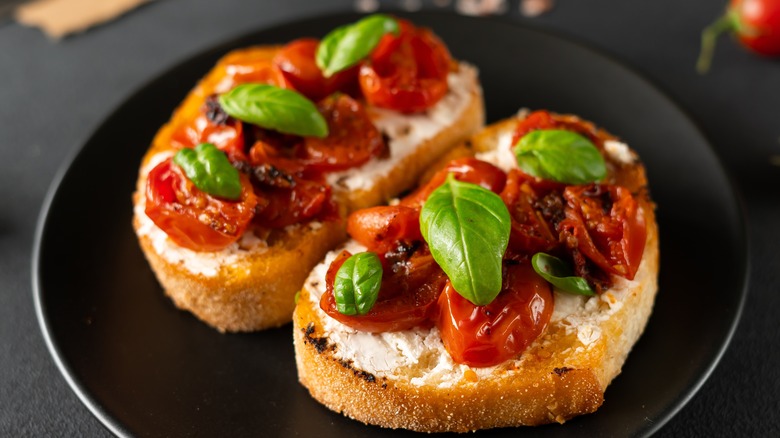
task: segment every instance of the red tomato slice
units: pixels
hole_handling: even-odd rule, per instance
[[[244,232],[252,218],[257,200],[247,176],[240,174],[242,189],[241,199],[237,201],[224,200],[207,194],[196,188],[179,167],[174,165],[170,158],[152,169],[148,176],[146,188],[146,215],[178,245],[197,251],[218,251],[238,240]]]
[[[401,205],[381,206],[359,210],[349,215],[347,225],[347,230],[351,237],[366,246],[368,250],[379,254],[383,254],[397,247],[400,240],[406,243],[423,240],[420,229],[419,220],[419,209]]]
[[[332,172],[362,165],[369,161],[372,157],[380,155],[387,149],[381,134],[369,117],[364,108],[359,102],[344,94],[337,94],[326,98],[318,103],[318,107],[328,124],[329,134],[326,138],[306,137],[298,153],[298,158],[310,169],[321,172]]]
[[[565,188],[563,195],[567,203],[565,210],[565,218],[559,225],[562,239],[571,247],[575,246],[591,261],[605,272],[633,279],[641,261],[646,241],[646,226],[643,209],[633,197],[628,189],[618,186],[591,185],[573,186]],[[575,270],[580,270],[583,266],[575,266]]]
[[[604,141],[615,138],[605,131],[599,129],[592,123],[582,120],[575,116],[554,114],[544,110],[533,112],[523,119],[519,121],[512,138],[511,147],[514,147],[523,136],[532,131],[539,130],[559,129],[571,131],[579,134],[591,140],[597,147],[601,147]]]
[[[181,125],[172,133],[171,140],[173,146],[178,148],[187,147],[194,147],[202,143],[211,143],[227,154],[231,162],[238,161],[246,161],[246,155],[244,151],[243,123],[232,118],[221,110],[215,97],[210,97],[205,102],[199,115],[189,123]]]
[[[549,252],[560,245],[554,227],[545,217],[545,212],[549,215],[563,215],[563,205],[562,198],[558,197],[560,203],[556,205],[543,205],[537,192],[528,181],[528,176],[517,169],[512,169],[508,175],[506,184],[501,194],[502,199],[507,206],[512,220],[511,224],[510,239],[506,255],[516,260],[520,260],[531,257],[538,252]],[[549,199],[555,199],[551,194]]]
[[[428,253],[414,254],[405,262],[392,267],[385,267],[379,297],[370,311],[365,315],[350,316],[341,314],[336,308],[335,298],[333,294],[333,285],[336,274],[341,266],[351,254],[344,250],[332,263],[326,275],[327,288],[320,301],[320,307],[329,315],[342,323],[358,330],[370,332],[388,332],[404,330],[419,326],[430,325],[431,312],[435,309],[435,303],[448,278]]]
[[[357,82],[358,66],[337,73],[326,79],[316,63],[316,54],[319,43],[318,39],[308,38],[302,38],[291,42],[284,46],[274,58],[273,62],[281,71],[286,79],[295,89],[311,99],[317,101],[339,90],[343,91],[350,85]]]
[[[516,356],[527,348],[545,329],[552,315],[553,309],[553,296],[551,286],[533,271],[529,264],[509,264],[505,266],[503,289],[496,299],[486,306],[476,306],[457,293],[448,281],[438,300],[439,315],[436,324],[440,328],[443,343],[455,362],[477,367],[484,367],[498,364]]]
[[[439,171],[422,187],[402,200],[402,204],[412,206],[421,206],[431,193],[442,184],[444,183],[449,173],[453,173],[455,178],[460,181],[476,184],[495,193],[500,193],[504,188],[506,181],[506,174],[499,168],[489,163],[474,158],[468,157],[453,160],[445,167]]]
[[[428,109],[440,100],[448,91],[447,78],[452,62],[449,52],[444,44],[429,30],[415,27],[410,23],[400,19],[401,27],[399,35],[387,34],[382,38],[370,57],[360,68],[359,81],[364,96],[370,104],[406,113],[422,111]]]
[[[233,56],[234,61],[229,63],[225,67],[225,76],[215,88],[220,93],[228,91],[238,85],[248,83],[256,83],[273,85],[284,88],[292,88],[292,86],[287,80],[281,69],[277,66],[269,59],[254,59],[252,58]]]

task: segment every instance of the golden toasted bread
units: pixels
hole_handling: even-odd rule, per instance
[[[325,289],[325,273],[338,251],[331,252],[307,279],[293,316],[295,350],[299,379],[315,399],[334,411],[368,424],[426,432],[456,431],[463,432],[489,428],[563,422],[575,416],[593,412],[602,405],[606,388],[619,373],[630,350],[643,331],[652,309],[656,292],[659,263],[658,234],[653,205],[648,195],[644,170],[635,153],[620,143],[614,142],[607,151],[608,181],[629,187],[644,210],[647,236],[643,259],[633,280],[615,277],[613,287],[593,297],[554,292],[554,315],[544,333],[519,356],[495,366],[482,368],[455,363],[443,345],[437,328],[416,328],[400,332],[375,334],[357,331],[329,317],[318,304]],[[512,118],[490,126],[444,158],[476,154],[485,161],[514,165],[509,145],[517,118]],[[350,240],[344,248],[354,253],[365,250],[359,243]]]
[[[146,176],[155,165],[175,152],[171,136],[199,113],[209,95],[228,91],[233,85],[229,77],[241,65],[271,61],[279,47],[254,47],[234,51],[224,56],[188,95],[157,134],[143,160],[134,197],[134,226],[143,251],[165,292],[179,308],[187,310],[205,322],[221,331],[252,331],[281,325],[290,321],[294,305],[293,298],[313,266],[330,250],[346,238],[343,219],[305,223],[275,230],[249,229],[241,239],[224,250],[215,252],[197,252],[175,245],[144,213]],[[444,152],[481,128],[484,122],[482,95],[475,68],[461,62],[448,78],[449,92],[440,102],[423,114],[406,115],[371,107],[366,108],[375,124],[388,139],[389,155],[373,159],[363,166],[327,175],[334,199],[342,216],[353,209],[382,203],[413,185],[422,171]]]

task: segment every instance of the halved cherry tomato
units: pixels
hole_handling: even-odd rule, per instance
[[[470,157],[466,157],[453,160],[440,170],[422,187],[402,200],[402,204],[413,206],[421,206],[431,193],[445,181],[449,173],[453,173],[455,178],[460,181],[476,184],[495,193],[500,193],[504,188],[506,181],[506,174],[499,168],[489,163]]]
[[[406,21],[400,20],[400,35],[387,34],[382,38],[370,57],[360,68],[359,78],[361,89],[367,101],[373,105],[407,113],[422,111],[429,108],[439,101],[448,91],[447,76],[450,70],[452,61],[446,46],[428,29],[418,28]]]
[[[253,216],[255,207],[258,202],[248,178],[240,173],[242,188],[241,198],[237,201],[231,201],[211,196],[197,189],[178,166],[168,159],[152,169],[148,176],[146,188],[146,215],[178,245],[197,251],[218,251],[238,240],[246,229]]]
[[[336,210],[332,203],[330,186],[316,181],[294,177],[294,183],[289,187],[259,187],[258,192],[267,202],[256,207],[255,223],[268,228],[282,228],[286,226],[304,222],[317,218],[326,219]]]
[[[511,226],[510,239],[507,252],[513,259],[518,260],[531,257],[538,252],[548,252],[559,246],[558,236],[553,225],[545,217],[538,192],[527,181],[528,176],[517,169],[511,169],[508,175],[506,184],[501,194],[502,199],[507,206],[511,219]],[[557,205],[558,211],[549,211],[548,215],[552,216],[557,215],[563,216],[563,202]],[[547,206],[548,210],[553,210],[556,206]]]
[[[362,165],[385,151],[386,146],[381,134],[369,117],[364,108],[359,102],[344,94],[336,94],[328,97],[318,103],[318,107],[328,124],[329,135],[325,138],[305,137],[297,157],[309,168],[317,171],[328,172],[341,170]]]
[[[356,83],[358,70],[357,66],[339,72],[326,79],[315,62],[319,40],[311,38],[304,38],[287,43],[275,56],[273,62],[282,72],[287,81],[298,91],[313,100],[319,100],[337,91],[346,89],[351,83]]]
[[[646,239],[646,226],[643,209],[634,198],[628,189],[618,186],[591,185],[582,186],[570,186],[564,190],[563,195],[566,201],[565,218],[559,225],[562,240],[569,246],[582,252],[588,259],[605,272],[622,276],[630,280],[634,277],[642,258]],[[575,266],[576,272],[580,266]]]
[[[246,83],[257,83],[273,85],[284,88],[292,88],[292,86],[287,80],[281,69],[269,58],[265,56],[260,57],[248,56],[236,53],[232,57],[232,61],[225,64],[225,77],[215,86],[215,90],[220,93],[226,92],[238,85]]]
[[[359,210],[349,215],[347,225],[347,230],[350,236],[365,246],[370,251],[383,254],[397,247],[399,241],[410,242],[423,240],[420,229],[419,220],[420,211],[418,209],[402,205],[380,206]]]
[[[232,118],[222,111],[215,97],[211,97],[206,100],[199,115],[189,123],[181,125],[172,133],[171,140],[174,147],[194,147],[202,143],[211,143],[227,154],[231,162],[247,160],[244,150],[243,123]]]
[[[438,300],[439,317],[436,324],[440,329],[443,343],[455,362],[477,367],[493,366],[516,356],[527,348],[545,329],[552,315],[553,309],[553,296],[551,286],[534,271],[528,263],[523,264],[505,264],[503,289],[496,299],[486,306],[476,306],[457,293],[448,281]]]
[[[614,139],[614,137],[606,132],[598,128],[593,124],[571,115],[566,115],[554,114],[544,110],[531,112],[523,119],[519,121],[514,131],[510,147],[514,147],[523,136],[532,131],[539,130],[559,129],[571,131],[584,136],[592,141],[597,147],[602,148],[604,140]]]
[[[321,297],[320,306],[327,314],[346,325],[361,331],[374,332],[388,332],[404,330],[419,326],[429,326],[431,314],[435,309],[435,303],[447,280],[446,275],[427,252],[415,253],[404,262],[392,267],[385,267],[381,287],[377,301],[366,315],[349,316],[340,313],[336,308],[333,286],[336,274],[341,266],[351,254],[344,250],[332,263],[326,275],[326,291]]]

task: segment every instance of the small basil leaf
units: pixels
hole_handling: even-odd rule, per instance
[[[589,296],[595,295],[595,293],[584,278],[573,275],[571,268],[559,258],[543,253],[536,253],[532,258],[531,262],[534,270],[542,277],[553,285],[558,289],[565,292]]]
[[[344,25],[333,30],[324,37],[318,47],[315,60],[325,77],[329,77],[356,64],[369,55],[377,45],[382,37],[387,33],[398,34],[400,29],[397,21],[391,17],[380,14],[375,14],[364,18],[352,24]]]
[[[187,176],[199,190],[211,195],[232,200],[238,200],[243,192],[238,171],[230,163],[225,153],[212,144],[208,143],[198,144],[194,149],[186,148],[180,150],[173,156],[173,162],[182,168]]]
[[[328,133],[327,123],[315,104],[302,95],[295,91],[265,84],[241,84],[226,93],[219,96],[219,104],[227,114],[239,120],[284,133],[302,136],[326,137]]]
[[[466,299],[476,305],[485,305],[490,303],[502,289],[502,258],[508,244],[511,222],[510,216],[506,206],[498,195],[478,185],[457,181],[451,173],[443,185],[433,191],[423,206],[420,217],[421,231],[430,248],[432,256],[448,276],[455,290]]]
[[[346,260],[337,272],[334,282],[334,294],[337,310],[341,313],[347,315],[364,315],[370,311],[377,299],[381,285],[383,271],[381,263],[377,255],[370,252],[361,252],[353,255]]]
[[[588,139],[574,132],[563,130],[537,130],[527,134],[520,139],[514,149],[514,153],[520,168],[525,172],[533,176],[569,184],[584,184],[602,180],[606,175],[606,167],[604,159],[594,144]]]

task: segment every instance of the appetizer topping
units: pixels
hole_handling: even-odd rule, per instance
[[[361,91],[370,104],[407,113],[422,111],[431,107],[445,95],[448,89],[447,76],[451,69],[452,61],[446,46],[429,30],[415,27],[409,22],[400,20],[400,34],[385,34],[367,61],[361,66],[359,76]]]
[[[337,309],[341,313],[345,315],[366,315],[376,301],[381,284],[383,271],[381,263],[377,255],[371,252],[362,252],[348,257],[338,270],[334,280],[333,291]]]
[[[180,149],[173,158],[173,162],[184,170],[186,175],[198,189],[210,195],[232,200],[237,200],[241,197],[242,187],[238,172],[231,164],[226,155],[212,144],[203,143],[192,149]]]
[[[549,130],[545,129],[533,131],[521,137],[514,148],[514,152],[519,166],[522,170],[530,175],[567,184],[583,184],[602,180],[606,175],[606,167],[604,159],[592,142],[586,138],[574,132],[555,129]]]
[[[183,169],[174,163],[172,159],[167,159],[152,169],[148,176],[146,191],[146,215],[179,246],[198,251],[217,251],[238,240],[251,221],[258,201],[248,177],[239,173],[241,191],[237,200],[232,201],[213,196],[200,190],[185,174]]]
[[[329,134],[326,122],[313,103],[302,95],[295,91],[265,84],[242,84],[219,96],[219,104],[227,114],[239,120],[284,133],[304,136],[325,137]]]
[[[322,70],[324,77],[330,77],[335,73],[342,71],[357,64],[371,54],[384,35],[390,33],[398,36],[399,30],[399,23],[393,18],[380,14],[375,14],[366,17],[354,23],[336,28],[325,36],[317,49],[316,56],[316,64]]]
[[[316,52],[320,44],[319,40],[312,38],[303,38],[291,42],[280,49],[273,59],[273,63],[279,68],[286,79],[296,90],[313,100],[319,100],[337,91],[356,88],[352,85],[357,83],[358,68],[354,67],[339,72],[326,77],[315,61]]]
[[[420,213],[420,228],[434,258],[447,274],[454,289],[465,298],[476,305],[485,305],[491,302],[501,290],[502,278],[502,259],[508,243],[511,224],[509,214],[506,206],[498,195],[478,185],[456,180],[451,173],[445,182],[430,194]]]
[[[531,263],[534,271],[554,286],[560,291],[589,296],[595,295],[595,293],[584,278],[573,275],[573,270],[565,262],[558,258],[545,253],[537,253],[531,258]]]
[[[384,272],[375,305],[365,314],[344,315],[338,311],[334,285],[336,274],[350,254],[344,250],[329,267],[319,306],[331,317],[355,329],[368,332],[395,331],[436,324],[445,347],[455,362],[479,367],[494,365],[518,355],[543,332],[553,313],[553,290],[592,297],[612,286],[614,276],[633,279],[644,252],[646,233],[643,210],[628,188],[606,183],[575,184],[531,175],[515,167],[508,172],[471,157],[451,161],[426,184],[394,205],[357,211],[348,218],[348,232],[360,244],[377,255]],[[577,119],[540,112],[518,124],[518,142],[529,135],[544,136],[553,131],[547,142],[586,143],[596,155],[606,154],[604,143],[612,138]]]
[[[550,285],[535,273],[527,264],[505,263],[503,275],[503,288],[497,298],[485,306],[476,306],[456,292],[449,281],[438,299],[439,316],[436,321],[445,347],[456,363],[462,363],[475,367],[491,366],[512,358],[524,350],[543,332],[550,320],[553,312],[553,294]]]

